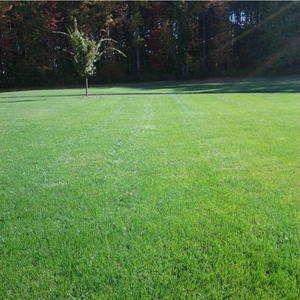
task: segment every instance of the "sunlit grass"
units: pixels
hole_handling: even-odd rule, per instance
[[[92,88],[90,93],[100,96],[88,99],[81,97],[83,90],[25,91],[0,94],[0,130],[1,136],[0,159],[0,273],[1,279],[0,294],[3,299],[254,299],[298,299],[299,291],[299,116],[299,93],[228,93],[232,86],[223,84],[223,93],[180,94],[187,85],[167,86],[159,85]],[[194,83],[190,90],[200,91],[201,87]]]

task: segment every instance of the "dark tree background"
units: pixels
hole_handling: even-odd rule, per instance
[[[105,36],[117,41],[116,47],[124,52],[127,58],[111,53],[102,56],[101,60],[96,63],[97,75],[92,79],[95,83],[155,80],[190,79],[198,79],[212,77],[270,76],[300,74],[300,1],[285,2],[253,1],[167,1],[163,2],[143,1],[7,1],[0,3],[0,87],[12,87],[73,84],[80,81],[68,51],[71,45],[67,38],[53,33],[53,31],[64,31],[73,24],[76,17],[80,28],[90,39],[99,40]],[[110,47],[108,40],[101,47]]]

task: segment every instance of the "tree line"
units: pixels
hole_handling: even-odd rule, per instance
[[[299,74],[300,60],[300,1],[285,2],[253,1],[120,1],[0,1],[0,87],[32,86],[74,84],[80,81],[70,57],[70,41],[64,36],[53,33],[57,31],[65,31],[73,25],[76,18],[81,33],[95,41],[103,40],[102,47],[104,52],[99,61],[95,63],[97,74],[92,80],[96,82],[117,82],[182,79],[199,79],[213,77],[269,76]],[[110,40],[115,40],[117,49],[126,54],[126,58],[110,51],[105,52],[110,46]]]

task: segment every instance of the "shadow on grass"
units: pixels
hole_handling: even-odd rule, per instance
[[[150,83],[132,85],[132,87],[144,94],[143,90],[147,90],[149,94],[153,93],[162,94],[206,94],[229,93],[300,93],[300,77],[295,77],[291,78],[281,78],[259,79],[224,80],[214,81],[198,81],[176,82],[167,82],[154,84]]]
[[[211,94],[234,93],[300,93],[300,77],[285,78],[252,79],[230,80],[207,81],[165,82],[129,84],[111,85],[99,87],[94,87],[90,89],[90,97],[86,98],[84,96],[84,88],[78,93],[74,91],[74,94],[69,93],[69,94],[60,93],[60,91],[71,90],[78,90],[78,86],[75,88],[69,88],[61,89],[57,88],[45,90],[45,94],[42,94],[43,89],[39,90],[39,95],[5,95],[3,99],[18,99],[22,98],[22,100],[8,100],[1,101],[1,92],[0,95],[0,103],[25,102],[29,102],[40,101],[47,98],[48,100],[51,98],[55,99],[59,97],[81,97],[86,99],[104,96],[116,96],[153,95],[176,94]],[[34,92],[37,90],[29,90]],[[94,93],[96,89],[97,94]],[[54,93],[50,94],[52,90]]]

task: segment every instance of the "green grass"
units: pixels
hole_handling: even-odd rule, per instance
[[[211,82],[163,83],[91,88],[90,93],[99,97],[83,98],[84,89],[49,90],[8,92],[0,93],[0,132],[1,136],[0,161],[0,299],[252,299],[299,299],[300,290],[299,195],[300,97],[298,92],[300,80],[294,78],[283,81]]]

